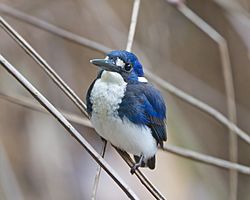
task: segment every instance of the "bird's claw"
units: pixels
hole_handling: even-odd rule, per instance
[[[135,172],[140,166],[140,165],[141,164],[138,163],[134,164],[131,168],[130,173],[133,175]]]
[[[139,161],[132,166],[130,172],[132,175],[133,175],[138,168],[142,166],[142,164],[144,156],[142,155],[141,154]]]

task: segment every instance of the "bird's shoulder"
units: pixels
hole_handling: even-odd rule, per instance
[[[143,83],[139,82],[139,83],[132,84],[128,84],[126,88],[125,94],[121,106],[129,107],[133,106],[135,107],[137,106],[142,107],[147,114],[153,117],[156,117],[160,119],[165,119],[166,117],[166,106],[163,98],[161,94],[152,84],[148,83]]]

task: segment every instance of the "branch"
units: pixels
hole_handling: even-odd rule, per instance
[[[133,8],[132,13],[130,25],[128,37],[127,42],[126,49],[127,51],[131,51],[133,42],[134,41],[134,37],[137,23],[138,16],[140,5],[140,0],[134,0]]]
[[[215,166],[226,169],[232,169],[244,174],[250,175],[250,167],[224,160],[218,158],[203,154],[190,150],[175,146],[171,145],[165,145],[163,149],[163,151],[166,151],[177,155],[189,159],[196,161],[214,166]]]

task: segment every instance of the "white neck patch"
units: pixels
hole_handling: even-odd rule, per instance
[[[101,81],[108,83],[114,83],[112,84],[123,85],[127,83],[124,81],[122,76],[118,73],[117,72],[103,71],[103,72],[101,76]]]
[[[138,81],[143,83],[147,83],[149,81],[144,77],[138,77]]]
[[[124,61],[122,59],[118,58],[116,60],[116,65],[122,67],[122,69],[125,65]]]
[[[92,104],[92,117],[97,117],[102,126],[104,126],[104,122],[110,117],[119,115],[118,114],[119,105],[122,101],[122,99],[126,90],[126,86],[127,84],[123,79],[121,75],[115,72],[104,71],[101,76],[101,78],[97,79],[95,83],[91,92],[90,99],[90,100]],[[111,127],[107,127],[108,129]]]

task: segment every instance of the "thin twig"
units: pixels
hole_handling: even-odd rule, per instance
[[[189,159],[203,163],[215,166],[226,169],[232,169],[244,174],[250,175],[250,167],[245,166],[240,164],[231,162],[207,155],[199,153],[194,151],[171,145],[170,146],[169,144],[164,146],[163,150],[177,155]]]
[[[137,23],[138,16],[140,5],[140,0],[134,0],[132,13],[130,25],[128,37],[127,42],[126,49],[127,51],[131,51],[133,42],[134,41],[134,37]]]
[[[250,136],[236,125],[226,118],[222,113],[205,103],[199,100],[193,96],[188,94],[176,87],[170,83],[162,79],[158,76],[156,75],[152,72],[146,69],[144,69],[145,73],[146,76],[150,79],[156,83],[161,87],[179,98],[194,106],[208,114],[231,130],[241,138],[241,139],[250,144]],[[25,22],[30,23],[29,22],[23,19],[21,19],[12,13],[7,11],[4,13],[10,16],[15,17]],[[58,32],[50,32],[52,33],[61,37],[63,36]],[[98,51],[101,50],[99,49],[94,46],[91,47]],[[73,41],[79,44],[77,40],[75,40],[72,38],[73,39],[69,41]],[[99,52],[106,53],[106,51],[105,51],[101,51]],[[43,29],[44,30],[48,30],[41,27],[38,27]],[[29,17],[33,17],[32,16],[25,14]],[[68,39],[67,37],[63,37],[64,39]],[[33,25],[36,25],[36,21],[35,24]],[[109,49],[111,48],[106,47]]]
[[[214,41],[216,42],[219,48],[220,55],[221,59],[223,72],[225,87],[227,100],[227,104],[228,116],[229,120],[235,124],[237,124],[236,106],[235,99],[235,93],[234,88],[232,71],[230,61],[228,48],[227,43],[224,37],[220,34],[211,26],[195,13],[187,6],[183,4],[178,5],[177,9],[188,19]],[[230,128],[229,130],[229,149],[230,161],[237,162],[238,158],[238,150],[237,137]],[[237,194],[238,176],[236,170],[230,170],[230,200],[237,200]]]
[[[60,123],[67,131],[69,133],[81,144],[94,159],[107,173],[127,195],[130,198],[135,199],[139,199],[136,195],[129,187],[112,168],[95,150],[81,135],[66,119],[41,93],[21,74],[1,55],[0,56],[0,62],[3,67],[14,77],[18,80],[18,82],[24,86],[38,102],[51,113]]]
[[[91,199],[94,200],[96,199],[97,191],[99,183],[101,171],[101,167],[99,166],[98,165],[97,172],[95,178],[94,185],[93,187]],[[107,142],[106,140],[103,140],[102,150],[101,152],[101,156],[104,158],[106,150]]]
[[[18,10],[1,3],[0,6],[0,12],[15,18],[29,24],[41,29],[45,30],[60,37],[68,40],[77,44],[82,45],[94,50],[102,53],[111,51],[111,49],[105,46],[93,41],[75,34],[69,31],[67,31],[45,21],[30,15],[24,13]]]
[[[168,144],[163,148],[167,151],[175,154],[182,157],[189,158],[195,161],[207,163],[206,160],[207,156],[208,157],[213,159],[210,159],[209,164],[216,167],[218,165],[217,164],[216,160],[221,160],[221,161],[222,163],[225,161],[225,163],[229,163],[231,167],[238,163],[234,163],[226,160],[223,160],[218,158],[203,154],[183,148]],[[33,110],[43,112],[48,114],[49,113],[38,104],[33,102],[30,98],[17,96],[13,97],[6,94],[2,92],[0,92],[0,99],[3,99],[8,101],[9,102],[17,104],[21,106],[23,106]],[[90,123],[86,123],[87,119],[83,119],[79,116],[71,113],[65,114],[65,118],[80,125],[86,126],[90,128],[94,128],[93,127]],[[249,169],[249,167],[247,166],[242,165],[238,165],[243,167],[242,170],[238,172],[244,172],[245,170],[244,169]],[[223,168],[228,169],[227,165],[225,164],[226,165],[221,164],[223,165],[218,166]],[[192,152],[192,157],[186,156],[189,155],[189,152]],[[131,160],[131,165],[132,167],[133,162],[131,158],[128,159]],[[70,116],[75,116],[72,118],[68,117]],[[66,111],[62,111],[63,114]],[[202,155],[204,157],[202,157],[198,155]]]

